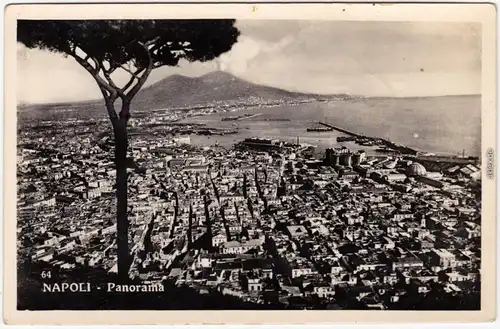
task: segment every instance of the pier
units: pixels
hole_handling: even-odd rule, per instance
[[[419,151],[403,145],[396,144],[388,140],[381,138],[371,137],[355,133],[346,129],[319,121],[319,124],[324,126],[341,132],[355,137],[361,139],[367,140],[371,140],[375,142],[379,142],[389,148],[397,151],[403,154],[415,155],[419,154]]]
[[[437,155],[426,155],[421,152],[406,146],[394,143],[388,140],[382,138],[370,137],[355,133],[346,129],[322,122],[317,122],[321,125],[341,132],[359,139],[378,141],[388,149],[393,150],[403,155],[410,160],[422,162],[447,164],[464,165],[471,164],[478,165],[480,162],[478,157],[464,157]]]
[[[240,121],[245,119],[249,119],[260,116],[264,113],[256,113],[254,114],[247,114],[236,116],[225,117],[220,120],[222,121]]]
[[[479,157],[464,157],[450,156],[428,155],[419,155],[414,158],[417,161],[422,162],[441,163],[446,164],[461,165],[465,165],[470,164],[477,165],[481,163]]]
[[[342,132],[349,135],[362,138],[369,138],[369,137],[357,134],[351,131],[332,125],[325,123],[320,121],[319,124],[325,127]]]

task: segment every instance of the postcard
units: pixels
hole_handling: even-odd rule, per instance
[[[55,4],[9,5],[6,10],[5,54],[6,58],[4,246],[4,320],[10,324],[280,324],[416,322],[485,322],[496,318],[496,10],[489,4]]]

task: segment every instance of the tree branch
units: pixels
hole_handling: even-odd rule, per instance
[[[102,93],[105,100],[109,99],[111,95],[109,93],[105,88],[99,86],[99,88],[101,92]]]
[[[105,99],[105,103],[108,114],[113,125],[118,121],[118,116],[114,108],[114,103],[116,99],[116,97],[111,97],[111,95],[106,95],[107,91],[103,88],[100,88],[103,95]]]
[[[96,70],[85,60],[74,53],[70,53],[71,56],[93,76],[99,86],[104,88],[111,93],[113,92],[112,88],[99,76],[97,70]]]
[[[133,72],[133,71],[127,68],[122,65],[120,65],[121,70],[122,69],[134,77],[138,79],[139,79],[139,76],[137,76],[137,72]]]
[[[123,98],[125,96],[121,89],[116,85],[110,76],[110,74],[108,71],[104,70],[103,69],[103,73],[105,78],[108,82],[110,86],[114,89],[119,96]]]
[[[148,47],[154,44],[154,43],[160,39],[160,37],[158,36],[153,39],[146,42],[147,43],[142,44],[139,42],[140,45],[147,48]]]
[[[152,54],[155,54],[155,52],[160,50],[161,49],[168,46],[164,45],[165,44],[158,44],[156,45],[155,45],[149,49]]]
[[[155,69],[163,66],[166,65],[160,62],[156,63],[154,66],[153,64],[153,69]]]
[[[137,75],[131,70],[123,65],[118,63],[115,61],[111,59],[107,60],[110,64],[110,68],[108,71],[109,75],[110,74],[115,71],[116,68],[120,68],[122,69],[133,76]],[[135,77],[138,79],[139,79],[139,77]]]
[[[119,118],[113,108],[111,112],[108,103],[112,105],[117,97],[117,90],[115,89],[99,76],[99,70],[93,68],[87,60],[90,56],[87,55],[85,60],[76,54],[76,45],[69,54],[71,56],[85,69],[89,72],[96,82],[105,100],[107,106],[108,114],[112,122],[113,122]],[[96,65],[100,68],[100,67],[96,61]]]
[[[103,71],[109,74],[112,74],[117,68],[117,66],[113,64],[109,61],[108,60],[109,65],[109,69],[106,70],[104,63],[104,61],[102,67]]]
[[[133,75],[130,79],[124,86],[121,90],[124,94],[128,88],[132,85],[134,80],[135,80],[135,78]]]
[[[139,80],[140,78],[141,77],[137,75],[139,74],[145,70],[145,68],[140,68],[139,70],[138,68],[131,78],[125,85],[121,90],[124,94],[128,88],[132,85],[134,80],[136,79]]]
[[[137,43],[143,48],[147,55],[148,60],[148,64],[145,68],[145,72],[141,75],[137,83],[125,96],[127,96],[122,100],[130,102],[131,100],[136,94],[144,84],[147,79],[149,76],[153,68],[153,61],[152,56],[146,44],[141,42]]]
[[[95,69],[98,73],[100,71],[101,67],[100,62],[94,57],[90,57],[94,63],[95,67]],[[89,57],[88,55],[87,57]]]

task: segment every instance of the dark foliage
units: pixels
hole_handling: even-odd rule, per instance
[[[150,51],[155,67],[166,65],[175,66],[182,57],[190,61],[205,61],[210,60],[225,52],[229,51],[239,35],[239,31],[233,26],[235,20],[65,20],[19,20],[17,40],[30,48],[39,48],[62,53],[71,54],[75,46],[81,49],[92,58],[102,62],[107,61],[114,65],[122,65],[132,60],[137,61],[138,66],[147,66],[148,56],[139,45],[151,43]]]
[[[118,97],[125,102],[119,117],[129,119],[128,105],[146,80],[153,69],[163,66],[176,66],[181,58],[190,61],[208,61],[231,49],[239,35],[238,29],[234,27],[234,20],[212,20],[207,20],[18,20],[17,40],[29,48],[37,48],[62,53],[73,58],[93,76],[108,103],[113,104]],[[117,86],[110,75],[118,69],[122,69],[130,74],[130,80],[123,86]],[[117,119],[108,107],[108,112],[112,120]]]

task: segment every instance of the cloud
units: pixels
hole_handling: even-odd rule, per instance
[[[294,41],[293,36],[286,36],[275,42],[271,42],[253,38],[248,36],[243,35],[239,37],[238,41],[229,52],[221,55],[216,61],[218,64],[220,70],[230,72],[237,75],[244,75],[247,71],[250,62],[259,55],[272,56],[280,52],[285,47]]]
[[[101,97],[100,91],[90,75],[75,61],[70,58],[66,58],[61,54],[27,48],[22,45],[18,45],[17,50],[17,96],[18,102],[38,103],[47,102],[60,102],[74,100],[83,100]]]
[[[481,66],[481,28],[478,24],[414,22],[364,22],[289,20],[285,21],[267,20],[241,20],[236,23],[242,34],[231,50],[212,61],[204,63],[181,61],[177,67],[164,67],[154,70],[147,82],[146,86],[173,74],[179,74],[195,77],[217,70],[224,70],[252,82],[303,92],[332,94],[341,93],[375,96],[420,96],[452,94],[470,94],[480,92]],[[61,55],[18,46],[18,100],[28,102],[47,102],[81,100],[102,97],[93,79],[72,58],[65,58]],[[123,84],[127,78],[123,71],[114,75],[118,84]]]
[[[427,23],[375,22],[305,22],[289,36],[293,41],[270,56],[262,52],[253,58],[245,74],[245,78],[251,81],[295,91],[330,94],[341,93],[372,96],[423,96],[453,94],[471,94],[480,92],[481,61],[480,30],[476,25],[451,23],[428,23],[432,26],[422,27]]]

